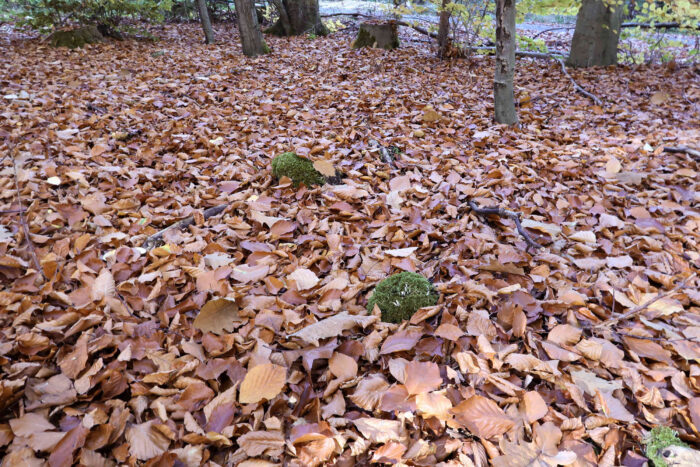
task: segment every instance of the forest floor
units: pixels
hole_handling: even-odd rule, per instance
[[[273,53],[256,59],[243,58],[237,36],[225,25],[217,25],[218,45],[203,46],[198,25],[153,27],[161,42],[110,42],[78,50],[52,49],[40,40],[4,40],[0,64],[0,447],[4,466],[81,463],[89,466],[148,461],[153,465],[267,465],[367,465],[370,461],[414,465],[532,465],[537,462],[578,465],[642,465],[645,434],[656,425],[671,425],[689,445],[700,447],[700,337],[698,161],[686,154],[664,152],[664,147],[697,146],[700,139],[700,68],[676,65],[570,70],[577,83],[603,100],[600,107],[576,92],[555,62],[519,60],[515,79],[520,125],[511,129],[492,123],[492,59],[437,61],[424,44],[391,51],[351,49],[348,31],[325,38],[267,39]],[[439,303],[400,325],[383,323],[364,308],[376,282],[404,269],[430,277],[440,295]],[[271,177],[271,158],[289,150],[344,172],[343,184],[299,189]],[[530,234],[543,248],[528,248],[511,220],[474,215],[469,202],[519,211]],[[148,236],[194,213],[195,224],[164,235],[165,244],[147,252],[141,247]],[[373,142],[400,150],[393,164],[383,163]],[[204,220],[203,209],[228,202],[225,212]]]

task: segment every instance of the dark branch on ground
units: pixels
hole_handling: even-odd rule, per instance
[[[500,217],[510,218],[515,222],[517,230],[529,246],[537,249],[542,248],[542,245],[536,243],[524,229],[521,224],[520,218],[520,214],[513,211],[508,210],[496,207],[480,207],[474,202],[470,200],[468,203],[472,211],[480,215],[496,215]]]
[[[685,146],[679,146],[677,147],[665,147],[663,151],[670,153],[684,153],[688,155],[696,161],[700,161],[700,150],[692,148]]]
[[[153,249],[161,240],[166,231],[173,230],[178,230],[186,228],[195,223],[195,218],[193,214],[171,225],[148,237],[143,244],[142,247],[147,250]],[[206,209],[203,213],[204,220],[219,214],[225,210],[230,205],[227,203],[215,206]]]

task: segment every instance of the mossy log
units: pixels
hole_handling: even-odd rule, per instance
[[[72,49],[82,47],[87,44],[99,43],[105,40],[103,36],[95,25],[88,25],[76,29],[55,31],[49,38],[50,44],[54,47],[67,47]]]
[[[351,46],[354,48],[360,48],[367,47],[382,48],[388,50],[394,49],[399,47],[398,30],[398,26],[396,22],[391,21],[383,23],[361,23],[357,37]]]

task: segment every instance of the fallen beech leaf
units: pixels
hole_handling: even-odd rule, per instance
[[[487,439],[499,436],[510,430],[515,424],[513,420],[493,401],[483,396],[475,395],[449,410],[455,416],[455,420],[465,427],[476,436]]]
[[[247,264],[241,264],[233,268],[232,277],[236,280],[243,283],[256,282],[266,277],[269,271],[269,266],[265,264],[259,264],[255,266],[251,266]]]
[[[411,248],[394,249],[390,250],[386,250],[384,253],[391,256],[398,257],[407,257],[414,253],[417,249],[417,247],[409,247]]]
[[[220,335],[226,332],[232,332],[236,325],[244,321],[238,312],[238,306],[235,300],[227,298],[218,298],[208,302],[203,306],[193,322],[194,327],[200,330],[204,333],[209,332]]]
[[[345,312],[340,313],[310,325],[296,332],[289,335],[289,337],[298,337],[307,342],[318,346],[321,339],[338,336],[344,331],[352,328],[358,325],[364,328],[380,319],[376,316],[369,316],[351,315]]]
[[[327,177],[332,177],[336,175],[336,170],[332,162],[327,160],[321,159],[322,160],[317,160],[313,162],[313,167],[319,172],[323,175]]]
[[[303,268],[297,268],[294,272],[288,275],[287,278],[295,281],[298,290],[301,291],[310,289],[316,286],[320,280],[311,270]]]
[[[237,438],[238,444],[245,452],[248,456],[269,455],[276,457],[280,455],[284,447],[284,437],[281,432],[261,431],[251,431]]]
[[[162,454],[167,450],[170,444],[170,440],[158,430],[154,426],[156,420],[150,420],[140,424],[134,425],[127,429],[125,434],[126,439],[129,443],[129,453],[140,460],[147,460]]]
[[[365,438],[374,443],[385,443],[389,441],[401,441],[402,435],[401,422],[396,420],[389,420],[365,417],[353,420],[355,426]]]
[[[281,392],[286,382],[286,370],[284,367],[270,363],[256,366],[248,371],[240,386],[239,397],[239,402],[247,404],[256,403],[264,399],[271,400]]]
[[[539,393],[535,391],[529,391],[524,394],[522,405],[526,421],[530,424],[544,417],[548,411],[548,406],[547,404]]]
[[[409,394],[414,395],[430,392],[439,388],[443,381],[440,375],[440,371],[438,365],[432,362],[409,361],[405,367],[405,385]]]
[[[341,353],[335,352],[329,361],[329,368],[332,374],[343,381],[351,379],[357,376],[358,366],[355,360],[349,356]]]

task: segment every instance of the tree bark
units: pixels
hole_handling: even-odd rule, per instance
[[[442,0],[439,21],[439,26],[437,39],[438,45],[438,58],[445,58],[449,44],[449,26],[450,12],[447,7],[451,0]]]
[[[257,16],[254,7],[253,0],[234,0],[238,18],[239,33],[241,38],[242,47],[244,55],[251,57],[267,53],[269,50],[263,38],[262,33],[258,25]]]
[[[516,33],[515,23],[516,11],[515,0],[496,0],[496,45],[494,91],[495,122],[511,125],[517,123],[518,119],[515,107],[513,82],[515,69]]]
[[[206,3],[206,0],[197,0],[196,2],[199,15],[202,26],[205,36],[205,41],[207,44],[211,44],[215,42],[215,38]]]
[[[324,36],[328,34],[328,30],[321,20],[319,12],[319,5],[318,0],[272,0],[280,15],[280,19],[276,23],[266,30],[267,33],[283,36],[300,35],[309,33]]]
[[[604,0],[583,0],[582,4],[577,15],[576,27],[572,41],[572,45],[567,64],[574,67],[606,66],[617,64],[617,50],[622,17],[622,7],[617,5],[607,5]]]

